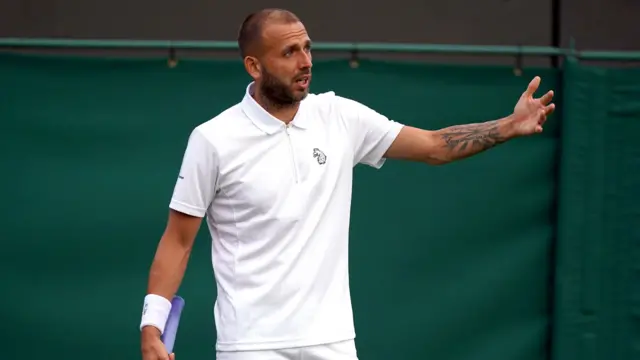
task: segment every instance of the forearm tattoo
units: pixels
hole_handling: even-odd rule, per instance
[[[506,141],[506,137],[502,135],[499,128],[500,124],[499,120],[496,120],[483,123],[453,126],[448,128],[442,129],[440,135],[445,143],[445,147],[451,151],[459,153],[466,152],[472,153],[488,149]]]

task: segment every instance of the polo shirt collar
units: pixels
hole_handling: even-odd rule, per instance
[[[251,95],[251,94],[256,83],[252,82],[246,87],[245,95],[241,103],[241,107],[243,111],[257,127],[268,134],[273,134],[285,128],[284,122],[276,118],[269,113],[259,104],[255,100]],[[307,117],[302,115],[304,100],[302,100],[298,110],[291,124],[297,128],[306,129],[308,125]]]

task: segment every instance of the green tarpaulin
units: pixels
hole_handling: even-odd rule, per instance
[[[628,334],[638,334],[637,244],[640,239],[637,202],[640,179],[639,147],[633,136],[640,130],[640,72],[585,68],[573,63],[565,74],[549,69],[526,69],[520,78],[507,67],[427,65],[364,60],[356,70],[343,60],[315,62],[313,92],[332,91],[364,103],[402,123],[430,129],[497,118],[509,113],[532,76],[540,75],[544,81],[540,92],[556,87],[561,76],[566,80],[558,104],[559,113],[550,119],[543,135],[515,140],[470,159],[440,167],[390,161],[380,170],[356,167],[351,232],[351,278],[359,355],[362,360],[417,359],[460,360],[548,360],[550,339],[554,339],[556,359],[628,360],[640,354]],[[2,178],[1,263],[3,297],[0,302],[3,359],[140,359],[138,326],[150,262],[162,232],[177,171],[191,129],[239,101],[249,80],[240,62],[182,60],[176,68],[168,68],[164,59],[96,59],[14,55],[0,55],[0,123]],[[215,334],[212,310],[215,293],[208,232],[200,232],[180,293],[187,301],[176,346],[178,359],[214,359]],[[558,262],[553,256],[559,229]],[[606,354],[620,348],[615,358]]]

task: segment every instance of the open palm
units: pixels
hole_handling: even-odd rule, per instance
[[[521,96],[514,109],[513,117],[515,128],[517,135],[529,135],[542,132],[544,123],[549,115],[552,114],[555,108],[555,104],[551,103],[554,94],[553,91],[549,91],[541,97],[537,99],[533,97],[539,86],[541,81],[540,77],[536,76],[529,84],[527,88]]]

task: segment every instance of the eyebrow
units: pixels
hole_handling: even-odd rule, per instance
[[[297,44],[292,44],[285,46],[283,50],[291,50],[299,47],[299,44],[295,43]],[[306,40],[303,46],[304,47],[310,47],[312,43],[312,41],[310,40]]]

